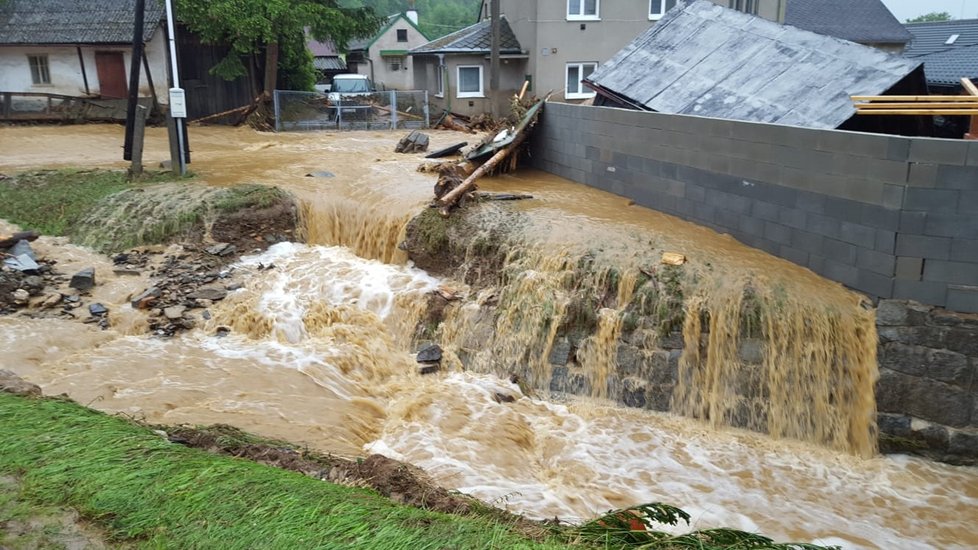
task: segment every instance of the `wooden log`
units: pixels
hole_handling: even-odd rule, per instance
[[[522,101],[524,97],[529,85],[529,81],[525,80],[521,88],[520,92],[518,96],[518,100]]]
[[[891,109],[893,110],[883,109],[857,110],[857,114],[864,115],[957,115],[967,115],[974,116],[978,115],[978,108],[973,108],[969,109]]]
[[[457,202],[461,197],[472,189],[479,178],[485,175],[493,169],[512,153],[528,136],[530,132],[524,131],[519,134],[510,145],[500,150],[471,174],[457,187],[449,193],[439,199],[440,203],[445,206],[449,206]]]
[[[969,95],[964,97],[967,97],[978,100],[978,87],[970,79],[966,78],[961,78],[961,83],[964,89]]]
[[[856,103],[854,106],[858,109],[900,109],[902,108],[913,109],[978,109],[978,104],[972,105],[968,103],[956,102],[898,102],[888,103],[885,102],[881,103]]]
[[[978,101],[978,96],[960,95],[936,95],[914,96],[849,96],[854,101],[880,101],[884,102],[889,101],[936,101],[967,102]]]
[[[21,232],[17,232],[8,236],[0,236],[0,248],[9,248],[13,246],[21,240],[34,241],[39,238],[40,234],[35,231],[25,231]]]

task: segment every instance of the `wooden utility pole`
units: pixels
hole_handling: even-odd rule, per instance
[[[134,128],[136,120],[140,77],[140,67],[143,56],[143,42],[145,7],[145,0],[136,0],[135,7],[135,15],[134,32],[130,62],[130,75],[124,147],[124,160],[132,160],[132,154],[134,134]]]
[[[500,54],[501,42],[500,19],[500,4],[499,0],[490,0],[491,8],[491,41],[490,64],[490,101],[493,116],[498,116],[499,108],[497,104],[500,81]]]
[[[146,119],[148,115],[148,109],[142,105],[137,105],[136,113],[134,123],[134,135],[131,158],[131,165],[129,175],[131,180],[136,180],[143,174],[143,154]]]

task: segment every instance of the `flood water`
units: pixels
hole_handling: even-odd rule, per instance
[[[418,376],[411,353],[410,333],[423,311],[427,293],[441,284],[462,287],[459,282],[439,280],[410,266],[397,248],[406,222],[428,202],[435,176],[416,172],[418,157],[392,154],[400,131],[264,135],[246,129],[192,128],[193,170],[200,180],[216,185],[250,182],[277,184],[295,193],[302,205],[307,244],[282,243],[261,255],[244,259],[236,269],[249,274],[246,286],[212,309],[213,318],[194,331],[169,340],[142,335],[143,319],[127,305],[127,296],[145,286],[142,278],[112,276],[109,260],[56,239],[42,238],[35,247],[42,256],[57,257],[63,271],[94,264],[101,278],[96,297],[112,310],[113,326],[105,331],[76,322],[0,317],[0,365],[42,386],[46,394],[66,393],[81,403],[158,423],[224,423],[347,456],[376,452],[420,465],[442,484],[528,516],[576,521],[631,504],[662,500],[691,512],[694,528],[729,527],[762,532],[778,539],[841,545],[847,548],[978,548],[978,471],[904,457],[864,456],[860,445],[846,447],[850,451],[711,425],[677,416],[616,407],[599,398],[549,397],[543,390],[525,397],[518,386],[485,370],[453,368],[433,376]],[[803,269],[744,246],[730,238],[543,173],[528,170],[484,182],[483,190],[532,193],[536,198],[507,206],[526,213],[531,223],[524,231],[551,253],[534,266],[542,271],[554,254],[589,248],[626,268],[636,267],[638,247],[683,253],[703,280],[702,299],[726,295],[725,288],[777,286],[789,294],[851,315],[853,330],[873,324],[854,294]],[[94,126],[0,128],[0,174],[36,167],[121,166],[122,127]],[[848,339],[829,334],[818,345],[839,353],[869,353],[871,332]],[[147,141],[147,161],[159,162],[167,155],[163,131],[152,128]],[[432,132],[432,149],[475,138],[455,133]],[[500,354],[522,340],[515,335],[493,335]],[[463,307],[445,322],[461,333],[465,327]],[[862,395],[853,406],[862,415],[875,406]],[[231,326],[229,337],[214,336],[216,326]],[[512,403],[497,403],[497,392],[518,398]],[[330,171],[331,178],[305,177],[315,171]],[[277,265],[275,270],[256,270],[258,263]],[[497,333],[514,330],[502,323]]]

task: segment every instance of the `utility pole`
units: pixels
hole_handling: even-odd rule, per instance
[[[500,4],[499,0],[489,0],[491,5],[491,41],[490,64],[490,91],[492,115],[497,117],[500,107],[497,103],[500,84],[500,50],[501,46],[500,17]]]
[[[189,161],[187,153],[189,148],[186,137],[185,119],[187,115],[184,90],[180,88],[179,72],[175,36],[175,21],[173,15],[172,0],[165,0],[166,13],[168,32],[168,42],[171,65],[170,77],[171,82],[168,124],[171,155],[171,166],[174,172],[182,176],[186,174],[186,165]]]
[[[134,32],[130,64],[130,74],[125,135],[124,142],[124,160],[132,160],[132,155],[135,124],[136,122],[141,62],[143,55],[143,44],[145,9],[145,0],[136,0],[135,7],[135,15]]]

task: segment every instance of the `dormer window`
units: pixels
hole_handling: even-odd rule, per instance
[[[599,0],[567,0],[567,20],[599,20]]]
[[[649,13],[649,20],[657,20],[662,18],[666,12],[675,7],[677,0],[650,0]]]

